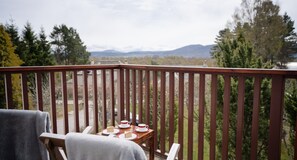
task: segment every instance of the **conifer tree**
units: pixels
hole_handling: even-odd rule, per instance
[[[239,30],[228,33],[229,34],[233,34],[233,39],[226,37],[222,34],[220,39],[217,43],[217,50],[212,54],[216,60],[219,67],[234,68],[262,68],[271,67],[271,66],[263,64],[261,58],[257,57],[255,53],[251,44],[247,40],[244,36],[243,31],[239,29],[241,27],[237,27]],[[261,96],[266,98],[261,98],[260,113],[261,121],[260,119],[259,126],[258,147],[259,151],[257,154],[258,159],[267,159],[267,150],[268,134],[267,132],[268,128],[270,96],[270,81],[263,79],[261,85]],[[244,113],[243,143],[243,159],[250,159],[251,133],[252,122],[253,94],[253,89],[254,79],[248,77],[245,81],[245,90]],[[230,108],[230,115],[229,120],[230,124],[228,142],[229,142],[228,153],[228,159],[235,159],[236,139],[237,106],[238,86],[238,78],[234,77],[231,81]],[[223,77],[219,77],[218,81],[218,95],[223,95],[218,97],[217,118],[217,124],[219,132],[223,131],[222,130],[223,124],[223,105],[224,101],[223,97],[224,89],[224,81]],[[220,132],[217,140],[217,144],[219,151],[222,146],[222,138]],[[217,156],[221,158],[221,153],[217,151]]]
[[[41,30],[39,34],[40,35],[36,35],[30,23],[28,22],[24,27],[23,32],[22,30],[21,41],[19,47],[22,52],[21,57],[24,62],[23,66],[44,66],[55,65],[54,61],[53,56],[51,53],[50,47],[50,43],[46,40],[46,36],[44,31],[42,28]],[[33,100],[34,101],[36,100],[36,82],[35,75],[33,74],[28,74],[29,88],[30,93],[32,94]],[[43,73],[42,78],[42,84],[44,93],[48,90],[47,86],[48,80],[48,75]],[[34,107],[35,106],[35,102],[32,106]]]
[[[41,28],[41,30],[39,34],[39,36],[37,40],[37,48],[38,52],[37,56],[38,58],[36,64],[40,66],[43,66],[54,65],[55,63],[53,54],[51,52],[51,46],[45,34],[45,32],[43,28]]]
[[[36,62],[38,60],[38,56],[37,55],[39,54],[38,49],[37,41],[37,37],[30,23],[28,22],[27,22],[22,32],[21,39],[20,48],[22,52],[21,56],[20,56],[23,61],[26,62],[22,65],[25,66],[36,66],[41,65]]]
[[[9,35],[11,39],[13,46],[14,48],[15,46],[15,50],[14,52],[20,56],[21,56],[21,54],[20,50],[18,46],[20,45],[20,38],[18,30],[18,27],[15,25],[13,20],[11,18],[9,25],[8,22],[5,26],[5,29],[6,31]]]
[[[90,53],[86,51],[86,47],[81,40],[79,35],[75,29],[71,27],[68,28],[66,25],[63,24],[59,26],[54,26],[53,30],[50,36],[52,40],[51,42],[56,60],[58,64],[67,65],[82,64],[86,64],[90,61],[89,60]]]
[[[296,54],[297,52],[297,35],[295,31],[294,25],[294,21],[285,13],[283,17],[283,21],[286,27],[286,30],[284,35],[282,35],[282,44],[283,44],[279,54],[278,54],[276,58],[279,59],[280,63],[279,66],[285,68],[285,63],[293,60],[294,59],[293,54]]]
[[[8,22],[5,26],[5,29],[8,34],[10,35],[12,43],[14,44],[18,44],[20,40],[20,38],[18,32],[18,27],[15,25],[13,20],[10,20],[10,21],[9,25]]]

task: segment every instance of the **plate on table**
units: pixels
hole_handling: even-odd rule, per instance
[[[150,129],[147,128],[145,129],[141,129],[137,127],[135,130],[138,132],[146,132]]]
[[[119,138],[130,140],[136,139],[135,138],[138,136],[136,134],[132,133],[132,136],[128,138],[125,138],[125,134],[123,134],[125,133],[121,134],[120,133]]]
[[[102,134],[107,135],[111,134],[115,134],[119,133],[120,130],[118,129],[114,129],[114,131],[112,132],[107,132],[107,129],[104,129],[102,132]]]
[[[118,124],[118,127],[123,129],[128,128],[130,128],[130,125],[124,125],[120,124],[119,126]]]

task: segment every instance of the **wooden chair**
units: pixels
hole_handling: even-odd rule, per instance
[[[49,133],[42,133],[40,136],[40,140],[44,143],[49,152],[51,160],[66,160],[67,158],[66,152],[65,141],[66,135],[57,134]],[[179,151],[180,145],[176,143],[174,143],[171,147],[167,157],[167,160],[172,160],[176,159],[177,156]],[[88,134],[86,133],[91,133],[92,128],[91,127],[87,127],[82,133]]]

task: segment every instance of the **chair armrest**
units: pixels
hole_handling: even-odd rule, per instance
[[[64,147],[65,145],[65,137],[67,136],[59,134],[45,133],[46,132],[42,133],[39,137],[40,140],[44,143],[46,143],[46,139],[49,139],[51,142],[52,143],[56,146],[60,147]]]
[[[173,143],[168,154],[167,159],[168,160],[174,160],[177,156],[180,148],[180,144],[174,143]]]
[[[49,133],[42,133],[39,137],[39,138],[43,144],[44,144],[48,151],[51,159],[60,160],[67,160],[66,156],[65,139],[66,136],[65,135]]]
[[[87,126],[82,133],[84,134],[88,134],[92,133],[93,129],[93,127],[91,126]]]

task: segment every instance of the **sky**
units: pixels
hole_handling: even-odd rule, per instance
[[[149,50],[169,50],[192,44],[201,44],[203,45],[214,44],[215,38],[218,34],[218,32],[226,27],[227,22],[232,20],[232,16],[236,8],[240,7],[241,0],[0,0],[0,23],[5,24],[12,19],[21,31],[26,22],[30,22],[33,27],[35,32],[39,32],[42,26],[45,30],[48,36],[55,25],[65,24],[69,27],[75,28],[89,51],[94,51],[111,49],[122,51]],[[285,11],[295,22],[295,28],[297,28],[297,0],[272,0],[280,6],[282,15]]]

